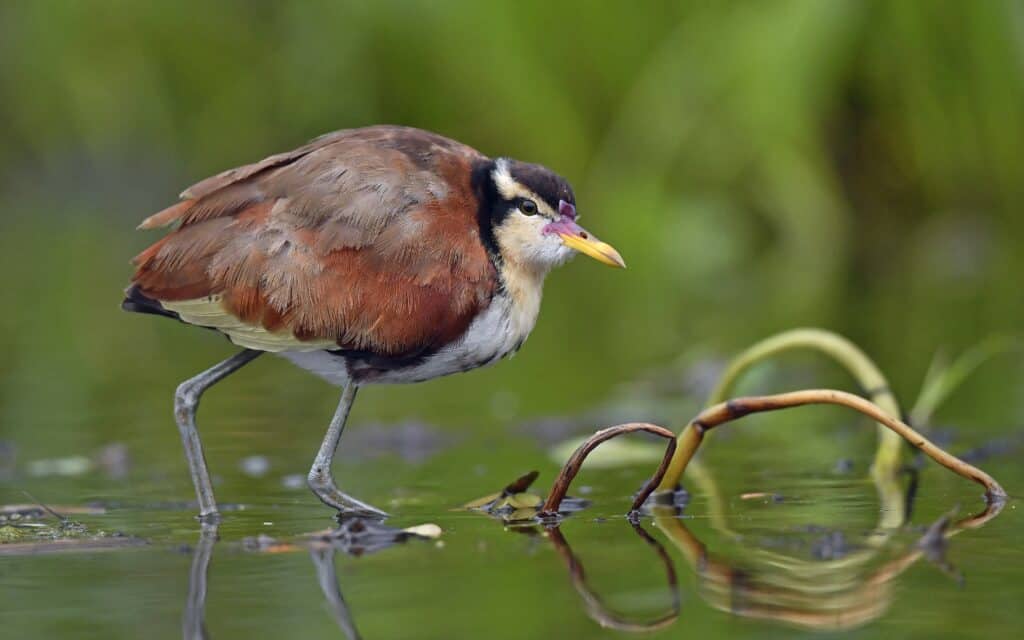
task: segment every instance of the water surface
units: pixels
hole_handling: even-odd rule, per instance
[[[298,483],[319,436],[312,426],[295,427],[289,438],[275,435],[281,425],[235,401],[213,401],[199,416],[225,517],[217,531],[203,533],[192,515],[186,468],[172,437],[160,437],[162,451],[151,451],[149,428],[175,433],[170,414],[155,413],[120,434],[128,468],[91,463],[91,470],[71,476],[33,475],[35,449],[24,450],[0,488],[6,502],[26,502],[22,489],[48,504],[102,507],[103,513],[73,515],[93,533],[123,533],[126,538],[103,538],[112,548],[5,554],[0,559],[0,618],[9,637],[71,637],[75,638],[268,637],[460,638],[621,637],[650,628],[654,637],[793,637],[794,633],[839,630],[860,637],[948,637],[1008,635],[1021,624],[1021,516],[1014,498],[991,521],[951,536],[946,544],[919,545],[928,528],[945,517],[950,527],[985,508],[977,487],[928,462],[880,493],[865,474],[873,437],[871,427],[840,413],[792,413],[787,417],[749,418],[705,448],[701,465],[686,479],[691,501],[677,514],[645,515],[635,527],[622,514],[655,463],[584,469],[571,492],[592,504],[555,528],[515,525],[457,508],[469,500],[498,490],[525,470],[542,471],[534,490],[545,493],[558,468],[547,452],[548,441],[574,429],[569,421],[499,426],[494,418],[443,428],[424,422],[385,424],[357,418],[343,441],[336,473],[342,486],[392,513],[388,528],[434,523],[444,531],[438,539],[408,539],[389,546],[386,532],[324,544],[306,535],[337,526],[328,512]],[[1013,493],[1024,478],[1013,452],[1004,452],[981,463]],[[776,429],[826,437],[832,444],[795,443],[788,452],[770,439]],[[961,449],[974,438],[958,432]]]

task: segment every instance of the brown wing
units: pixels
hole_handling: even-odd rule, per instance
[[[460,335],[492,295],[497,277],[479,237],[476,199],[471,182],[472,164],[486,159],[469,147],[425,131],[395,127],[375,127],[330,133],[301,148],[203,180],[181,194],[186,200],[147,219],[142,228],[178,223],[177,228],[136,257],[133,282],[138,292],[191,323],[218,328],[240,345],[271,351],[341,347],[399,357],[436,349]]]

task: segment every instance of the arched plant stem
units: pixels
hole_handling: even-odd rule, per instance
[[[1006,496],[1005,491],[993,478],[980,469],[951,455],[931,442],[904,422],[891,416],[875,404],[857,395],[837,390],[823,389],[812,389],[772,395],[736,398],[707,408],[689,423],[679,438],[672,462],[681,464],[680,472],[684,469],[699,447],[705,434],[713,428],[751,414],[813,404],[830,404],[844,406],[855,410],[875,420],[940,464],[960,475],[984,486],[988,500],[1003,500]]]
[[[795,350],[813,350],[827,355],[841,365],[851,374],[870,400],[891,416],[898,418],[901,414],[900,408],[887,380],[876,365],[865,353],[849,340],[832,332],[813,328],[804,328],[784,332],[760,341],[742,353],[730,363],[708,401],[709,406],[726,400],[740,377],[754,365],[784,352]],[[873,466],[873,473],[893,473],[899,468],[901,438],[879,423],[879,442]],[[668,470],[658,487],[658,491],[670,491],[679,485],[686,464],[681,457],[682,453],[696,436],[688,426],[679,434],[677,451]]]
[[[625,423],[597,431],[577,448],[564,465],[538,514],[542,518],[556,516],[560,506],[573,480],[578,473],[587,456],[600,444],[617,436],[638,431],[645,431],[669,439],[665,454],[655,474],[644,486],[635,498],[630,511],[631,514],[640,508],[657,486],[665,473],[676,449],[675,433],[661,426],[645,423]]]

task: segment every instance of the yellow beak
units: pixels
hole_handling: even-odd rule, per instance
[[[599,240],[591,234],[574,224],[577,229],[570,232],[559,231],[558,234],[565,245],[606,265],[619,268],[625,268],[626,264],[620,254],[610,245]]]

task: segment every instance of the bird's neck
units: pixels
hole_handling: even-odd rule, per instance
[[[539,311],[542,295],[543,283],[549,269],[540,267],[535,264],[506,259],[502,271],[502,277],[504,288],[512,302],[511,309],[511,327],[514,332],[520,334],[524,339],[534,327]]]

